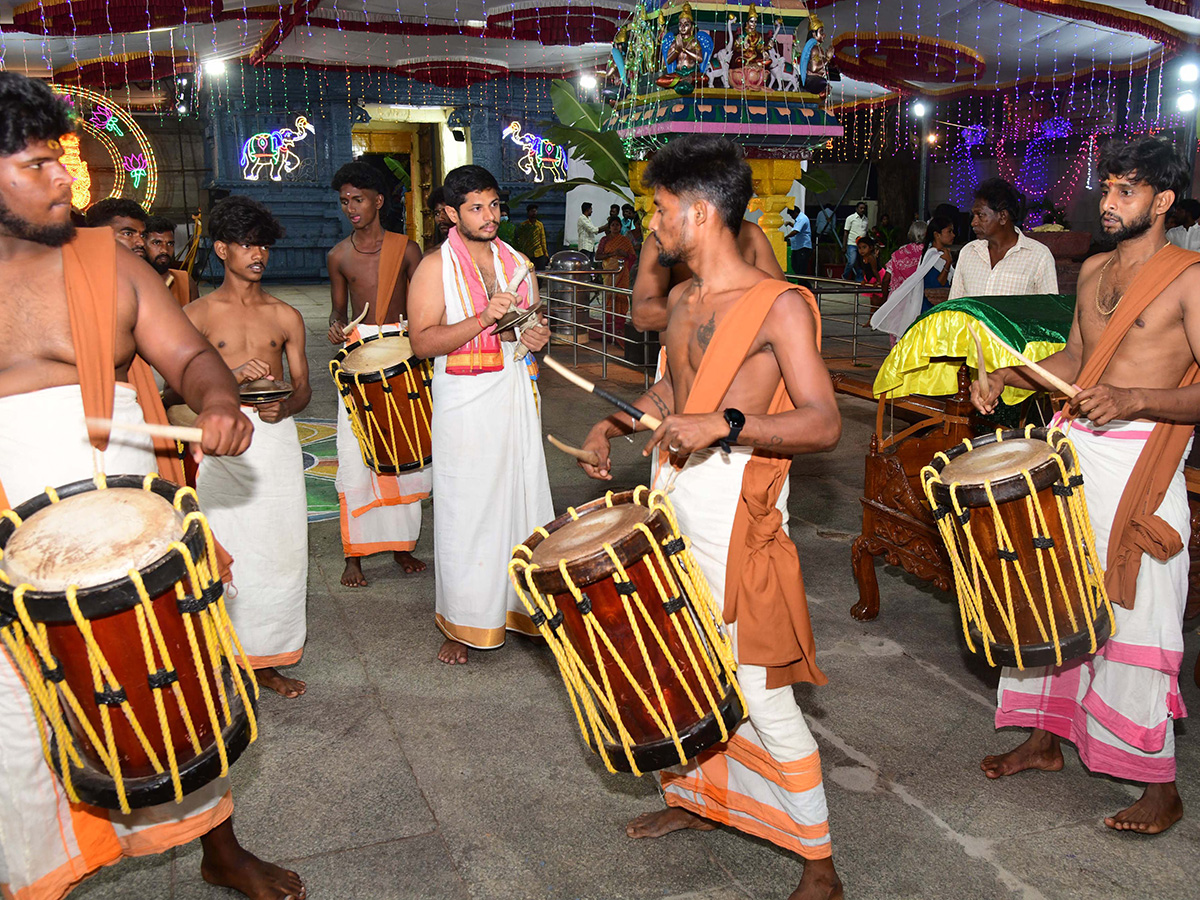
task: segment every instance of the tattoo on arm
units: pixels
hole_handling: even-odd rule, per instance
[[[773,435],[769,437],[751,441],[749,445],[756,447],[769,449],[783,443],[783,438],[779,435]]]
[[[660,414],[661,419],[668,416],[672,413],[669,408],[653,389],[646,394]]]
[[[706,350],[712,338],[715,331],[715,312],[710,318],[708,322],[701,325],[697,330],[697,338],[699,345],[702,350]]]

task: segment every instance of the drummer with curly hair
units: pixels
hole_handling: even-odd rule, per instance
[[[1028,770],[1057,771],[1063,768],[1062,739],[1072,742],[1088,770],[1146,785],[1141,798],[1103,821],[1111,829],[1148,834],[1163,832],[1182,817],[1183,805],[1176,786],[1175,722],[1186,715],[1177,684],[1183,653],[1182,623],[1188,589],[1190,516],[1183,468],[1186,451],[1200,416],[1200,254],[1168,244],[1164,222],[1173,203],[1191,182],[1190,168],[1176,148],[1154,137],[1109,144],[1099,157],[1101,227],[1113,250],[1093,256],[1082,265],[1073,324],[1065,348],[1040,362],[1045,369],[1082,389],[1068,404],[1073,421],[1067,426],[1084,479],[1084,490],[1115,620],[1113,635],[1093,656],[1050,667],[1001,670],[995,726],[1031,727],[1031,735],[1013,751],[984,758],[982,771],[992,780]],[[982,412],[992,412],[1004,387],[1044,389],[1037,376],[1022,366],[990,373],[986,393],[976,382],[971,399]]]
[[[155,445],[141,434],[87,432],[85,415],[132,423],[166,422],[150,364],[196,409],[206,456],[235,456],[247,450],[253,431],[240,407],[236,384],[223,360],[189,322],[154,270],[116,242],[110,229],[75,229],[71,221],[71,176],[61,163],[61,136],[73,130],[71,109],[43,82],[0,71],[0,280],[6,286],[0,304],[0,327],[7,336],[0,351],[0,507],[7,508],[42,493],[45,487],[94,478],[94,473],[149,473],[177,459],[173,441]],[[182,800],[123,814],[70,803],[45,759],[26,687],[6,649],[0,653],[0,895],[58,900],[95,871],[126,856],[157,854],[199,838],[203,848],[201,875],[208,883],[232,888],[256,900],[302,900],[306,890],[297,874],[260,860],[240,846],[234,834],[228,778],[218,778]]]
[[[841,882],[834,867],[818,747],[794,698],[793,682],[826,683],[817,663],[797,553],[786,531],[789,469],[793,455],[831,450],[841,437],[841,423],[832,385],[819,351],[820,321],[811,293],[770,277],[744,259],[737,238],[752,190],[750,169],[737,145],[722,137],[696,135],[677,138],[654,154],[642,179],[654,191],[653,242],[662,268],[686,263],[691,277],[670,290],[666,312],[664,376],[635,405],[663,421],[644,451],[662,453],[654,486],[664,489],[669,481],[681,531],[685,533],[729,625],[749,717],[720,749],[707,751],[686,767],[663,770],[660,777],[668,808],[639,816],[626,827],[630,838],[657,837],[678,829],[712,830],[713,820],[769,840],[805,859],[804,872],[792,900],[826,900],[843,896]],[[594,425],[583,448],[597,453],[598,465],[582,464],[589,476],[609,481],[610,439],[633,430],[629,415],[617,414]]]
[[[311,400],[303,318],[297,310],[261,288],[271,248],[283,235],[283,228],[266,207],[246,197],[232,196],[215,204],[208,225],[214,253],[224,266],[224,281],[215,291],[184,307],[185,314],[218,351],[241,385],[259,387],[269,393],[274,382],[290,384],[291,394],[242,407],[254,425],[254,438],[247,452],[234,458],[204,457],[197,472],[197,494],[216,537],[233,556],[232,585],[226,605],[259,684],[291,699],[305,693],[305,682],[283,675],[277,667],[295,665],[301,658],[305,641],[308,552],[307,502],[302,451],[294,418]]]

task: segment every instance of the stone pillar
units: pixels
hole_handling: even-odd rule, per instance
[[[749,202],[749,209],[764,211],[758,222],[771,244],[781,268],[787,272],[787,245],[783,232],[779,230],[784,221],[781,212],[791,207],[794,201],[788,193],[794,181],[802,179],[803,174],[800,160],[782,159],[750,159],[755,196]]]

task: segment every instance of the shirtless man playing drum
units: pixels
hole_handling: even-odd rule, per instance
[[[326,262],[330,277],[332,306],[328,336],[331,343],[340,344],[376,332],[381,325],[400,325],[408,316],[408,285],[423,257],[417,242],[405,240],[398,274],[387,297],[387,310],[378,310],[379,280],[385,235],[379,218],[386,194],[382,173],[363,161],[341,166],[331,184],[338,193],[340,206],[353,228],[350,235],[331,248]],[[345,566],[340,583],[351,587],[367,585],[360,558],[390,545],[396,562],[407,575],[426,570],[426,564],[411,554],[420,530],[420,497],[428,495],[428,470],[397,476],[376,475],[365,468],[346,419],[343,429],[344,411],[339,408],[339,498],[342,505],[342,532]],[[360,510],[353,498],[362,494],[369,495],[369,505],[384,498],[398,496],[406,502]],[[356,319],[366,313],[355,337],[345,334],[350,315]],[[377,482],[386,478],[401,483],[397,491],[383,491]]]
[[[131,253],[89,229],[77,233],[71,222],[71,176],[62,164],[59,137],[74,127],[68,107],[42,82],[4,71],[0,78],[0,277],[7,288],[0,299],[0,326],[7,337],[0,348],[0,479],[7,494],[5,506],[17,505],[47,485],[59,485],[91,477],[95,466],[105,471],[105,457],[138,440],[114,433],[105,452],[90,446],[82,410],[89,397],[86,388],[115,375],[114,402],[131,415],[136,402],[127,383],[136,354],[140,354],[197,410],[204,454],[237,455],[247,450],[253,429],[241,411],[235,381],[218,354],[191,325],[154,270]],[[199,836],[204,850],[201,873],[208,883],[229,887],[257,900],[300,900],[306,892],[298,875],[260,860],[241,847],[234,836],[227,780],[218,779],[219,791],[210,801],[163,804],[114,821],[107,811],[69,804],[43,756],[26,690],[6,650],[0,650],[0,850],[5,856],[0,894],[60,898],[97,868],[130,853],[162,852]],[[115,311],[111,360],[96,357],[106,335],[71,321],[70,309],[101,319]],[[83,291],[89,261],[111,267],[115,252],[115,296],[103,289]],[[137,454],[154,464],[149,448]],[[70,307],[67,288],[79,292]],[[142,402],[158,402],[155,393]]]
[[[1193,423],[1200,422],[1200,384],[1192,384],[1200,350],[1200,254],[1168,246],[1164,223],[1170,207],[1191,180],[1190,168],[1176,148],[1156,138],[1141,137],[1125,145],[1111,143],[1099,157],[1101,227],[1116,249],[1090,257],[1081,268],[1074,321],[1064,349],[1041,361],[1041,366],[1082,390],[1069,402],[1076,419],[1067,426],[1079,460],[1089,512],[1115,618],[1113,636],[1090,658],[1063,666],[1001,672],[996,724],[1032,727],[1030,738],[1014,749],[982,760],[983,773],[994,779],[1029,770],[1057,771],[1064,767],[1060,739],[1072,741],[1087,769],[1146,785],[1140,800],[1103,820],[1109,828],[1148,834],[1162,832],[1181,818],[1184,810],[1175,782],[1174,723],[1184,712],[1176,683],[1183,653],[1182,620],[1188,586],[1189,512],[1182,464]],[[992,412],[1005,385],[1044,390],[1036,375],[1023,367],[1001,369],[989,375],[987,392],[974,384],[971,399],[982,412]],[[1155,455],[1150,434],[1165,435],[1179,422],[1173,446]],[[1159,481],[1157,491],[1138,478],[1143,459]]]
[[[798,562],[786,530],[787,472],[792,455],[831,450],[840,438],[841,424],[832,384],[819,350],[819,323],[811,293],[774,279],[746,261],[736,235],[752,191],[750,169],[737,146],[724,137],[691,135],[675,139],[654,155],[642,180],[655,191],[654,244],[663,269],[686,262],[691,278],[671,288],[666,313],[664,376],[635,405],[663,420],[644,452],[656,449],[680,468],[671,497],[681,526],[731,628],[749,720],[735,731],[727,744],[684,768],[660,772],[668,808],[638,817],[626,827],[630,838],[657,837],[678,829],[712,830],[712,819],[740,829],[753,822],[754,833],[804,857],[804,872],[790,900],[826,900],[843,896],[841,884],[834,868],[818,750],[790,687],[794,681],[826,682],[817,668]],[[594,425],[583,447],[598,454],[598,466],[582,466],[591,477],[610,481],[610,439],[631,432],[630,416],[618,413]],[[778,588],[774,593],[746,589],[747,577]],[[751,557],[745,552],[752,543],[780,548]],[[664,489],[668,464],[657,474],[655,487]],[[784,775],[804,771],[801,780]]]

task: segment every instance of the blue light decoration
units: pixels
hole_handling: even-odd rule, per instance
[[[1042,122],[1038,133],[1029,143],[1019,173],[1013,183],[1030,198],[1041,200],[1049,194],[1048,174],[1046,162],[1051,141],[1058,138],[1068,137],[1071,133],[1071,123],[1063,117],[1053,117]]]
[[[565,148],[538,135],[522,132],[522,124],[518,121],[513,121],[502,131],[502,138],[508,137],[516,144],[524,148],[524,153],[517,165],[527,176],[532,174],[534,183],[542,183],[546,172],[551,173],[552,181],[558,184],[567,180],[568,155]]]
[[[951,152],[951,191],[950,202],[961,209],[971,207],[974,197],[974,193],[981,179],[979,167],[972,154],[973,148],[983,145],[987,139],[988,129],[982,125],[971,125],[963,128],[960,133],[960,138]]]
[[[308,133],[315,133],[315,128],[303,114],[296,118],[294,128],[283,127],[270,132],[263,132],[253,135],[243,143],[240,156],[243,180],[257,181],[262,169],[267,168],[271,181],[281,181],[283,174],[291,173],[301,166],[302,160],[292,149],[295,143],[305,138]]]

